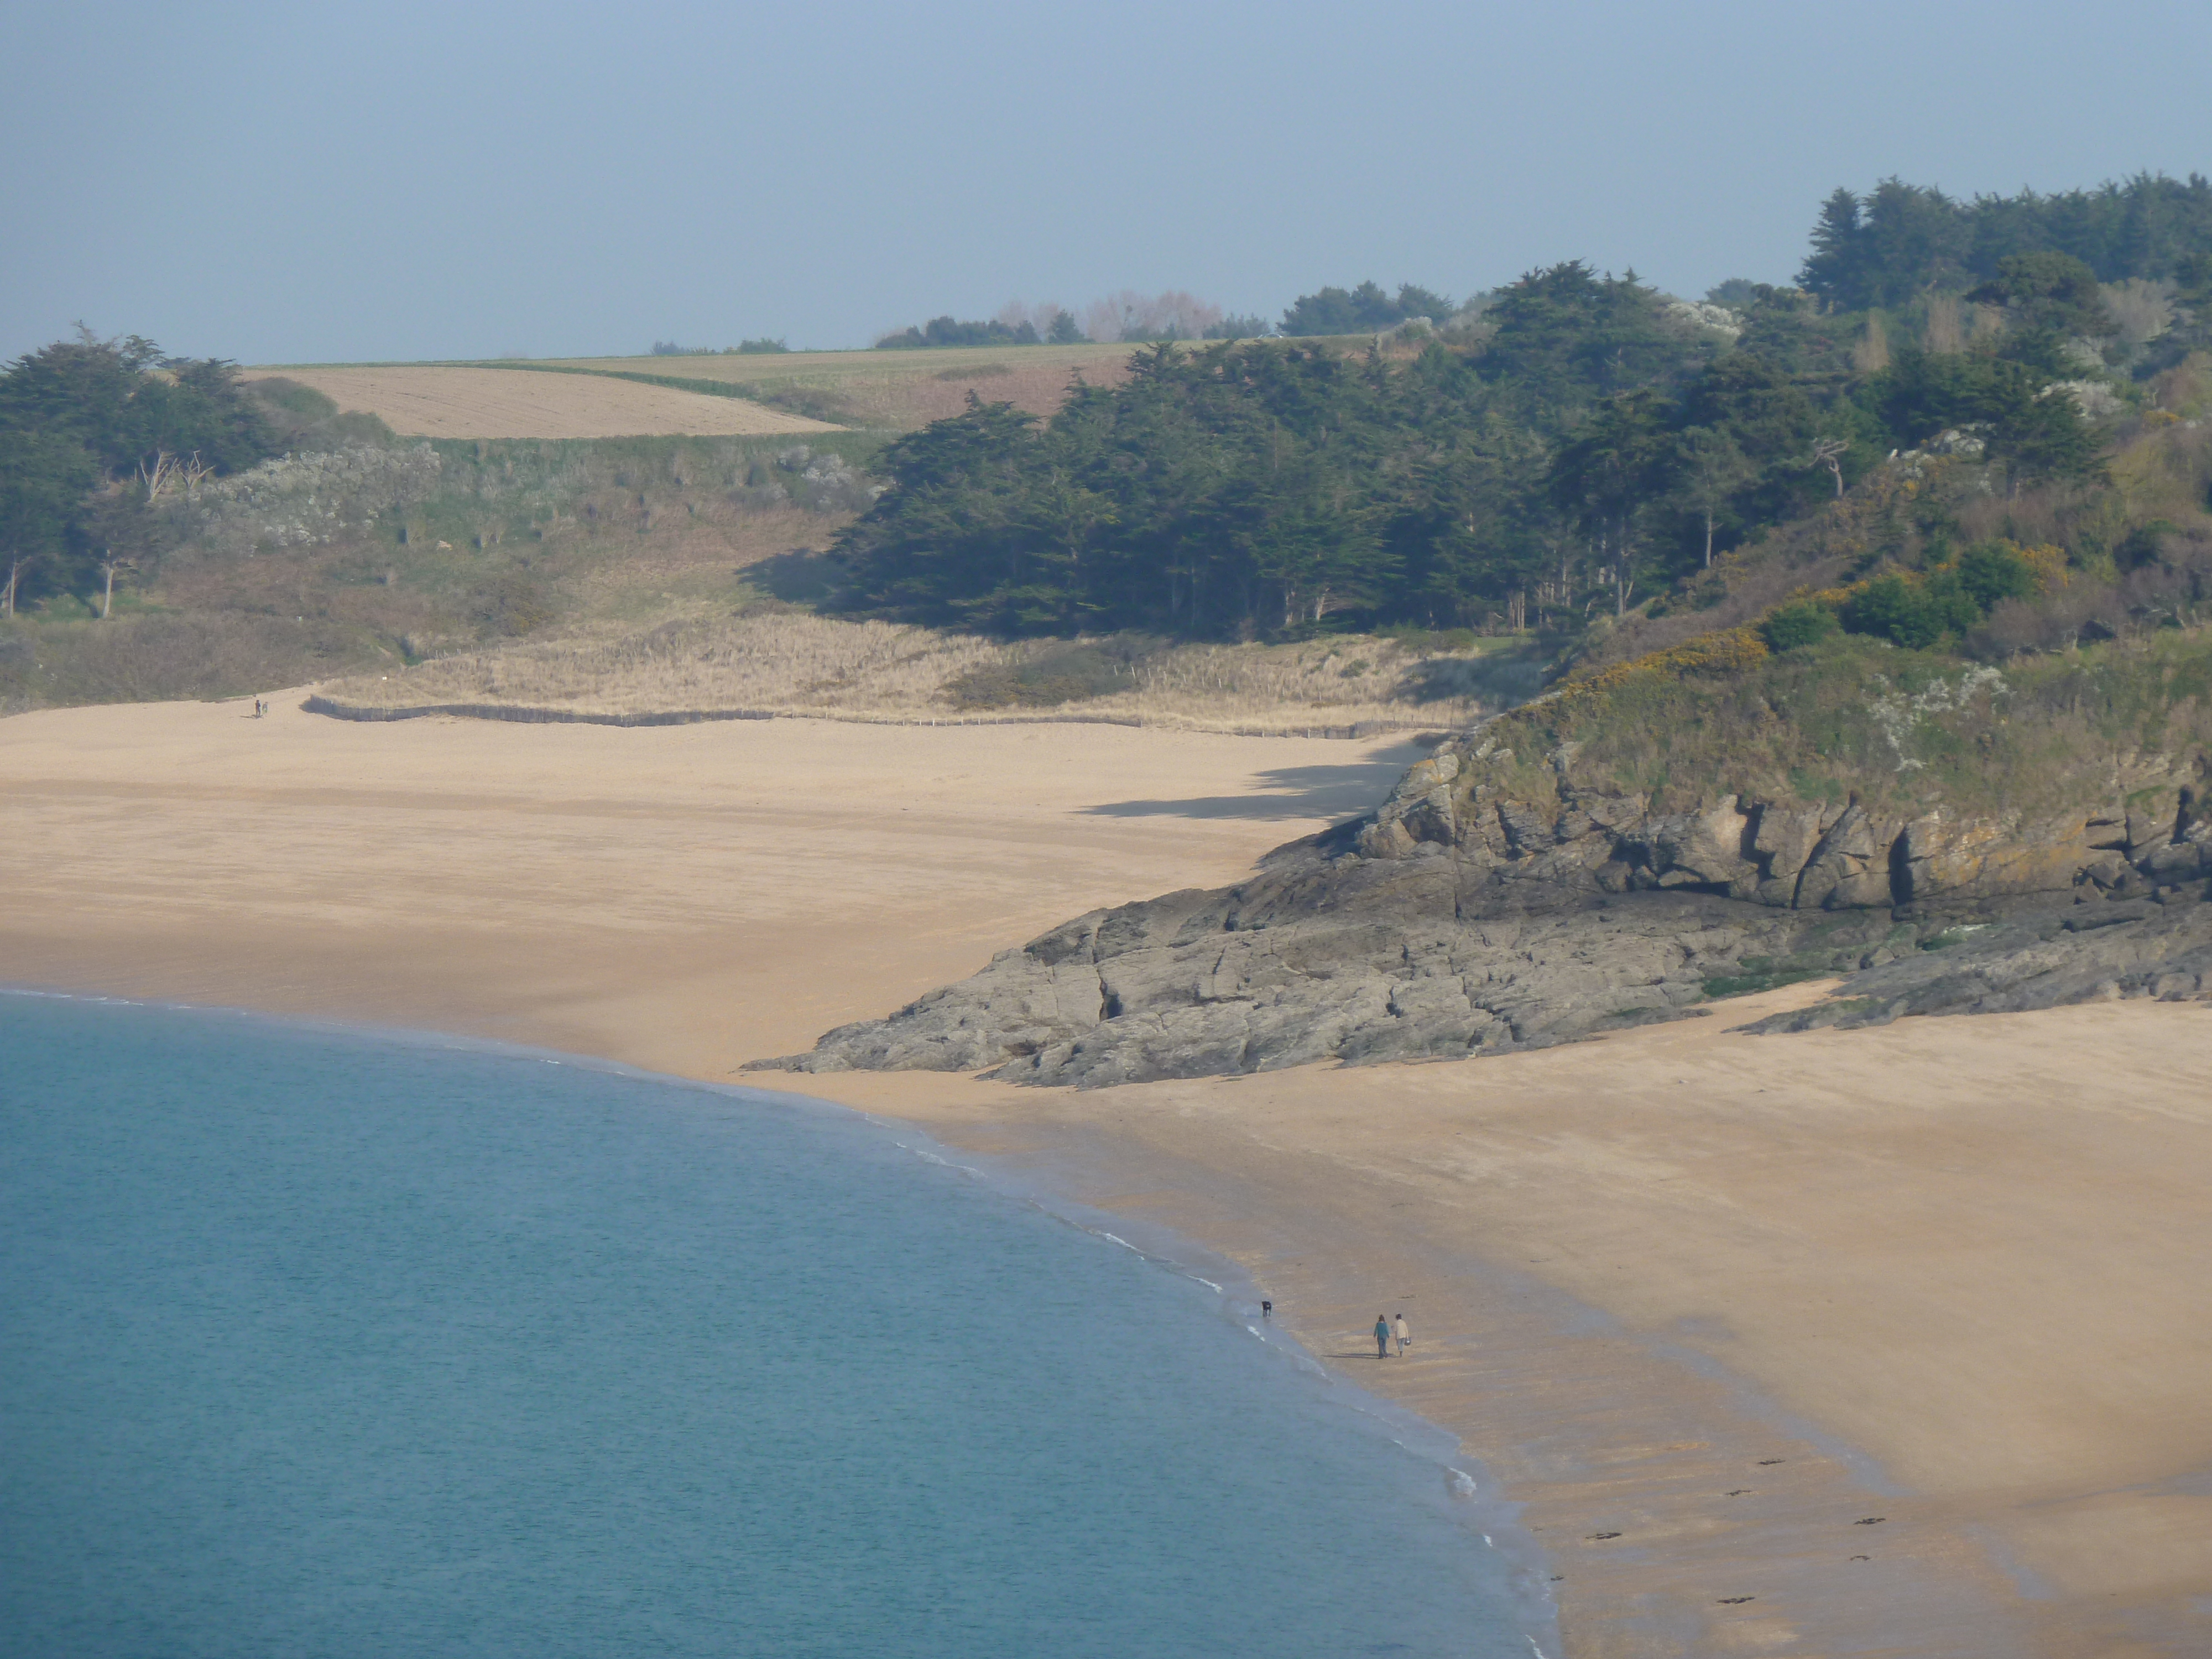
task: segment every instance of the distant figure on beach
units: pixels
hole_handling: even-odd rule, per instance
[[[1395,1319],[1395,1334],[1399,1356],[1402,1358],[1412,1340],[1409,1326],[1405,1316],[1401,1311]]]
[[[1261,1304],[1261,1316],[1264,1322],[1271,1320],[1272,1311],[1272,1300],[1263,1299]]]
[[[1374,1328],[1377,1348],[1378,1359],[1389,1357],[1391,1333],[1389,1326],[1384,1316],[1378,1315]]]

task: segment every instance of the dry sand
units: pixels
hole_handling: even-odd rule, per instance
[[[945,1139],[1036,1171],[1092,1204],[1159,1221],[1243,1261],[1310,1346],[1464,1437],[1549,1549],[1571,1655],[2120,1656],[2212,1652],[2212,1289],[2203,1265],[2212,1252],[2212,1010],[2140,1003],[1754,1040],[1729,1032],[1738,1017],[1819,992],[1802,986],[1689,1022],[1559,1050],[1463,1064],[1284,1073],[1073,1095],[931,1075],[753,1078],[923,1121]],[[1261,850],[1372,800],[1408,757],[1402,747],[1075,726],[915,729],[790,721],[636,731],[457,723],[350,726],[297,714],[291,697],[266,721],[234,703],[57,711],[0,720],[0,842],[8,856],[0,979],[465,1030],[728,1082],[743,1059],[802,1047],[829,1024],[882,1012],[1091,904],[1234,878]],[[1363,1331],[1383,1308],[1409,1312],[1418,1341],[1406,1362],[1364,1358]]]
[[[747,435],[830,431],[840,428],[740,398],[708,395],[596,375],[458,367],[283,368],[247,371],[245,379],[283,376],[322,392],[344,409],[375,414],[400,435],[450,439],[591,439],[638,435]]]

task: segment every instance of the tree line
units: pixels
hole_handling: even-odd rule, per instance
[[[2212,255],[2212,182],[2193,172],[2185,181],[2146,173],[2086,191],[1953,198],[1936,188],[1887,178],[1864,196],[1840,187],[1822,205],[1799,281],[1805,290],[1838,310],[1899,307],[1930,293],[1961,293],[1996,278],[2006,261],[2027,254],[2060,254],[2079,262],[2100,283],[2176,278],[2190,258]]]
[[[1350,289],[1325,286],[1310,295],[1300,295],[1284,313],[1279,332],[1288,337],[1307,337],[1379,332],[1420,318],[1441,325],[1454,313],[1454,302],[1441,294],[1413,283],[1401,284],[1394,295],[1370,279]]]
[[[1079,386],[1049,422],[972,397],[967,412],[893,442],[879,464],[891,487],[837,542],[850,575],[842,604],[866,614],[1010,633],[1138,629],[1201,637],[1279,637],[1339,626],[1530,626],[1620,611],[1765,526],[1809,510],[1895,450],[1963,428],[2016,480],[2094,472],[2100,443],[2073,397],[2045,391],[2065,373],[2046,295],[2025,279],[2012,300],[2021,320],[1990,349],[1942,355],[1902,347],[1875,373],[1851,368],[1853,326],[1801,291],[1765,289],[1751,296],[1736,337],[1690,319],[1646,284],[1569,262],[1531,273],[1492,296],[1472,342],[1432,342],[1407,360],[1277,340],[1139,352],[1119,386]]]
[[[910,349],[935,348],[1076,343],[1085,338],[1073,315],[1063,309],[1053,313],[1042,332],[1033,322],[1025,319],[1014,325],[996,319],[963,321],[947,314],[883,337],[873,343],[878,349]]]

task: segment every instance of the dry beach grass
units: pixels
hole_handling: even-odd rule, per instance
[[[1423,687],[1446,678],[1437,667],[1473,659],[1437,656],[1391,640],[1353,636],[1284,647],[1188,645],[1161,649],[1130,665],[1113,690],[1050,707],[981,707],[959,687],[994,671],[1015,671],[1059,647],[1036,642],[1011,643],[879,622],[850,623],[791,611],[674,621],[641,628],[605,625],[441,658],[404,671],[332,682],[320,694],[344,710],[399,711],[410,708],[542,709],[599,716],[738,711],[902,723],[1085,720],[1257,735],[1361,730],[1452,729],[1480,716],[1486,704],[1474,694],[1407,696],[1408,677],[1426,667]]]

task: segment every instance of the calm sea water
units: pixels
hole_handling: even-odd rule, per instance
[[[887,1130],[830,1111],[502,1053],[284,1025],[226,1014],[0,995],[0,1654],[82,1659],[269,1656],[1527,1656],[1502,1564],[1437,1464],[1404,1450],[1295,1353],[1255,1340],[1230,1297],[901,1146]]]

